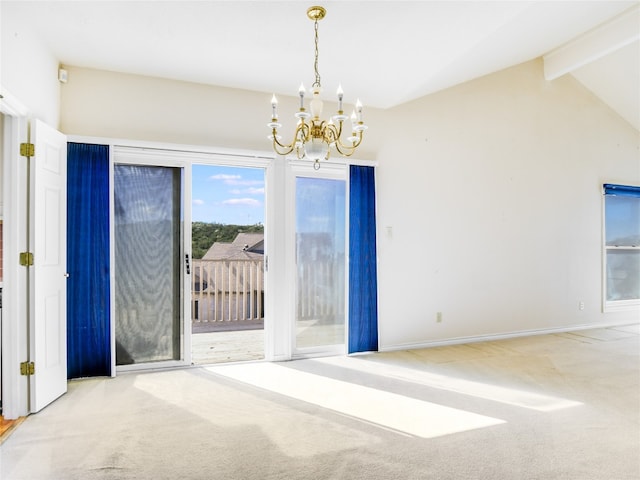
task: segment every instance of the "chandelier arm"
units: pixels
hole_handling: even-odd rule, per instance
[[[323,135],[324,141],[330,144],[337,141],[339,137],[339,133],[335,125],[336,124],[325,124],[323,128]]]
[[[287,155],[293,151],[295,147],[295,142],[289,145],[285,145],[280,143],[274,136],[273,141],[273,148],[275,152],[279,155],[283,155],[281,156]]]
[[[336,127],[334,123],[334,127],[336,131],[336,141],[340,141],[339,140],[342,134],[343,126],[343,122],[341,119]]]
[[[308,141],[310,136],[311,129],[311,125],[306,123],[303,120],[296,128],[295,133],[294,131],[294,137],[296,140],[301,133],[302,137],[303,143]]]
[[[357,132],[357,140],[350,145],[347,145],[342,142],[340,138],[336,141],[334,145],[337,151],[341,154],[345,156],[350,156],[354,153],[357,148],[361,143],[363,138],[363,132]]]
[[[326,143],[333,145],[340,154],[346,156],[352,155],[360,144],[363,137],[362,130],[356,133],[357,136],[355,141],[350,145],[343,143],[341,136],[342,132],[343,123],[341,120],[338,125],[332,124],[328,124],[323,127],[323,138]]]
[[[355,147],[353,147],[347,146],[341,143],[336,142],[334,145],[337,151],[343,156],[349,157],[350,156],[355,152]]]
[[[273,147],[276,152],[280,155],[287,155],[295,149],[299,139],[299,135],[301,132],[305,142],[308,138],[309,132],[309,127],[310,126],[303,122],[296,127],[294,134],[294,140],[288,144],[284,144],[280,142],[277,138],[277,128],[272,128]],[[279,146],[281,150],[278,149]]]

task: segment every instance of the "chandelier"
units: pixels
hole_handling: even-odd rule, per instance
[[[306,90],[301,83],[298,93],[300,101],[299,111],[295,113],[297,123],[291,143],[287,144],[280,142],[281,138],[278,134],[278,130],[282,125],[278,123],[277,100],[274,93],[271,101],[272,111],[272,119],[268,125],[273,131],[268,138],[272,140],[274,151],[280,155],[287,155],[295,150],[298,159],[309,159],[314,161],[314,169],[320,169],[320,159],[328,160],[330,156],[332,147],[340,154],[344,156],[351,156],[362,142],[363,132],[367,129],[362,120],[362,105],[358,99],[350,117],[344,114],[343,107],[343,92],[340,85],[337,90],[338,108],[336,115],[327,120],[321,119],[323,104],[320,95],[322,91],[318,66],[318,22],[326,16],[326,10],[320,6],[312,6],[307,11],[308,18],[314,21],[315,41],[315,59],[314,64],[315,80],[312,86],[312,98],[309,105],[311,114],[306,111],[304,101]],[[351,122],[351,135],[343,140],[343,124],[349,118]]]

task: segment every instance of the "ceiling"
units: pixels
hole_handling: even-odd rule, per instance
[[[630,9],[638,9],[639,1],[322,1],[328,15],[319,24],[319,70],[326,96],[331,96],[339,84],[344,88],[346,102],[354,102],[357,95],[365,105],[388,108],[437,91],[547,54]],[[312,1],[77,1],[1,1],[0,13],[11,13],[12,21],[34,28],[61,64],[130,73],[294,96],[301,81],[308,87],[314,82],[314,25],[305,15]],[[610,69],[640,62],[636,48],[614,66],[608,64],[604,77],[615,78]],[[584,72],[581,81],[591,89],[604,88],[589,78],[604,76],[596,65],[593,72]],[[640,90],[640,75],[630,80],[631,89]],[[620,91],[617,85],[608,85],[609,90]]]

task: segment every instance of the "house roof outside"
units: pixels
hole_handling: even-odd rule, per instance
[[[262,260],[264,255],[264,233],[239,233],[236,237],[233,242],[214,242],[202,258],[204,260]]]

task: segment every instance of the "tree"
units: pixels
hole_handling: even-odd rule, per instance
[[[231,225],[216,223],[192,222],[192,258],[197,259],[201,259],[214,242],[232,242],[239,233],[264,233],[264,227],[262,224],[246,225]]]

